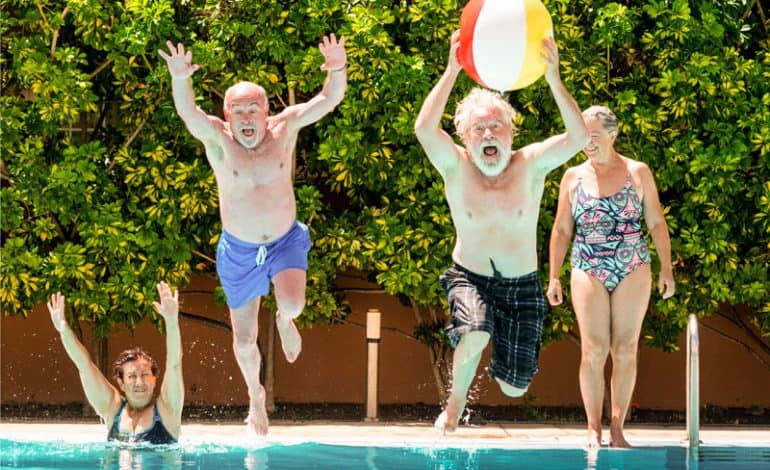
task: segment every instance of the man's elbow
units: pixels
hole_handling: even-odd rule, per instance
[[[414,132],[418,139],[420,139],[421,135],[423,135],[425,131],[423,127],[416,122],[413,129],[414,129]]]
[[[324,101],[329,103],[330,110],[336,108],[343,100],[346,94],[347,84],[343,83],[344,84],[338,84],[335,86],[330,86],[321,91],[321,95]]]
[[[427,145],[430,140],[431,133],[426,129],[421,127],[415,126],[414,131],[415,129],[415,135],[419,143],[424,147]]]
[[[575,153],[579,152],[582,149],[589,143],[590,137],[587,129],[585,126],[581,126],[579,130],[573,132],[569,132],[568,135],[570,145]]]
[[[424,138],[435,132],[435,127],[432,126],[423,119],[418,117],[414,125],[414,131],[416,136],[420,139]]]

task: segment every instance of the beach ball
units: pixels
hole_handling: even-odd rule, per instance
[[[482,86],[499,91],[519,89],[528,86],[545,73],[545,62],[540,55],[542,48],[542,39],[553,36],[551,18],[545,6],[538,0],[470,0],[464,8],[461,16],[460,35],[460,43],[458,49],[458,59],[463,68],[471,78]]]

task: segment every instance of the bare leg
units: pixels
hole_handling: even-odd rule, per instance
[[[651,289],[651,272],[649,264],[639,267],[622,281],[611,295],[611,342],[610,349],[613,363],[611,384],[612,396],[611,400],[612,412],[610,428],[610,445],[614,447],[630,447],[623,434],[623,426],[634,389],[637,369],[637,351],[640,332],[649,301]]]
[[[246,383],[249,396],[249,413],[246,419],[247,429],[259,435],[266,435],[268,430],[268,419],[265,407],[265,391],[259,380],[261,359],[257,344],[258,326],[258,313],[261,299],[257,297],[243,306],[236,309],[230,309],[230,313],[234,339],[233,347],[236,359]]]
[[[588,449],[601,447],[602,427],[601,421],[604,390],[604,369],[610,346],[610,300],[609,295],[601,282],[582,270],[573,268],[571,279],[572,302],[578,322],[581,340],[581,362],[579,370],[579,382],[588,424]]]
[[[453,367],[452,390],[446,404],[446,408],[435,421],[434,426],[446,432],[452,432],[456,430],[459,419],[465,407],[467,399],[467,394],[473,379],[483,351],[490,339],[490,335],[482,331],[474,331],[463,335],[453,355]]]
[[[278,309],[276,316],[276,323],[281,341],[282,348],[288,362],[293,363],[297,358],[301,351],[302,346],[301,337],[294,323],[294,319],[301,314],[305,305],[306,271],[292,268],[284,270],[274,276],[273,281]]]

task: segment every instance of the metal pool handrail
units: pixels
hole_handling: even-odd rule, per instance
[[[687,339],[687,352],[686,391],[687,397],[686,414],[687,436],[690,448],[697,448],[700,442],[699,439],[699,344],[698,321],[696,314],[690,314],[688,318]]]

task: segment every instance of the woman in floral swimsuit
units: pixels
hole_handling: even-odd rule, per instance
[[[620,155],[613,147],[619,130],[616,116],[605,106],[593,106],[582,113],[591,138],[583,152],[589,157],[587,161],[566,171],[561,182],[558,206],[550,241],[550,279],[546,296],[552,305],[562,304],[562,289],[559,278],[562,264],[574,232],[570,261],[572,267],[570,284],[572,304],[577,317],[581,339],[580,387],[588,422],[588,446],[593,448],[601,446],[602,429],[601,423],[604,388],[604,367],[608,354],[612,355],[612,362],[610,446],[629,447],[623,435],[623,426],[636,379],[636,357],[639,335],[650,297],[652,280],[650,264],[651,258],[642,230],[643,216],[661,262],[658,287],[664,298],[673,296],[675,287],[670,256],[670,239],[652,173],[644,163]]]

